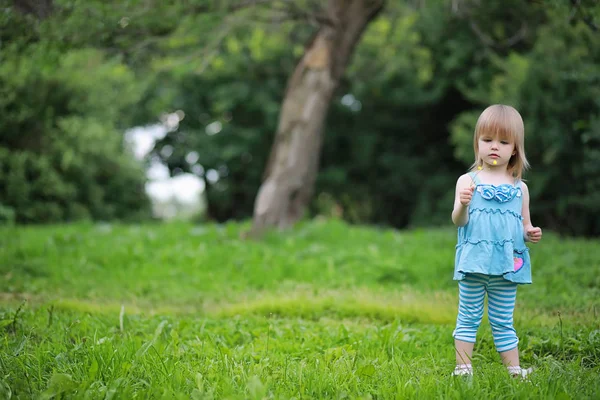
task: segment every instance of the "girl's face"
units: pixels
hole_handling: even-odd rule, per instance
[[[507,166],[511,158],[515,153],[515,143],[509,139],[501,139],[498,135],[494,136],[484,134],[480,136],[478,143],[478,154],[483,163],[491,167]]]

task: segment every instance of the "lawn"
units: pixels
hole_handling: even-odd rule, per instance
[[[456,233],[453,228],[398,230],[351,226],[337,220],[304,222],[288,233],[272,233],[259,242],[242,238],[248,224],[201,225],[175,224],[120,225],[94,224],[0,228],[0,399],[61,398],[91,399],[174,398],[186,399],[393,398],[544,398],[571,399],[600,398],[600,240],[563,238],[547,232],[542,242],[531,246],[534,284],[519,288],[515,324],[519,335],[522,364],[537,369],[528,383],[508,377],[494,349],[489,325],[484,318],[473,361],[476,371],[473,380],[453,379],[454,354],[452,334],[457,308],[457,288],[452,276]]]

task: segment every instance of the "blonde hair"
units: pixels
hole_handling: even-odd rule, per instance
[[[518,111],[513,107],[506,105],[497,104],[492,105],[485,109],[479,117],[475,128],[474,139],[474,145],[475,161],[470,170],[476,170],[483,162],[479,155],[479,148],[478,143],[481,136],[488,136],[502,140],[506,140],[515,144],[515,154],[510,158],[507,169],[515,179],[521,179],[523,171],[529,169],[529,164],[525,155],[524,140],[524,126],[522,118]]]

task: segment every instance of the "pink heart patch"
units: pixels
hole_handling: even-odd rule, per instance
[[[515,272],[519,271],[522,267],[524,263],[524,260],[521,258],[514,257],[514,272]]]

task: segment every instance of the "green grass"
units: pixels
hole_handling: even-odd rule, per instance
[[[337,398],[599,398],[600,390],[600,240],[566,239],[547,233],[540,244],[531,246],[535,284],[520,287],[515,322],[519,336],[522,364],[537,368],[530,382],[520,382],[508,377],[494,349],[489,326],[485,320],[479,333],[474,362],[477,371],[473,380],[450,379],[454,358],[452,332],[456,316],[457,290],[452,278],[455,238],[455,229],[401,231],[350,226],[338,221],[313,221],[300,224],[291,232],[270,234],[261,242],[239,238],[249,226],[240,224],[194,226],[186,224],[126,226],[120,225],[86,225],[0,228],[0,398],[78,398],[83,399],[188,398]]]

